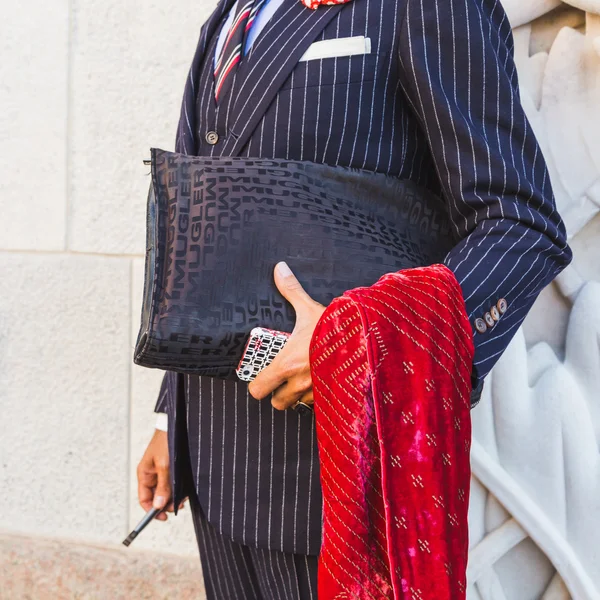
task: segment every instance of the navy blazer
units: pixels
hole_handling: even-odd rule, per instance
[[[210,154],[289,158],[364,168],[409,178],[444,195],[458,243],[443,261],[455,274],[462,288],[475,342],[474,383],[479,384],[498,360],[538,295],[572,259],[564,225],[557,212],[548,170],[534,133],[521,105],[518,78],[513,58],[513,37],[506,14],[499,0],[353,0],[347,4],[308,10],[297,0],[287,0],[259,36],[241,69],[242,84],[238,86],[226,131],[219,132],[220,143],[202,150]],[[176,145],[178,151],[196,154],[202,149],[207,126],[197,120],[195,78],[201,67],[207,43],[233,0],[222,0],[204,28],[186,86]],[[372,41],[372,54],[297,62],[313,41],[366,34]],[[504,298],[507,309],[498,322],[480,334],[474,323]]]
[[[295,159],[355,167],[408,178],[444,197],[457,242],[444,260],[461,285],[475,343],[472,405],[479,400],[483,381],[516,332],[541,290],[572,260],[564,225],[558,214],[546,163],[520,101],[518,78],[513,58],[513,35],[505,12],[499,0],[353,0],[346,4],[309,10],[298,0],[285,0],[240,65],[230,99],[217,108],[211,93],[210,58],[219,28],[235,0],[222,0],[204,26],[186,83],[175,149],[188,154]],[[298,62],[313,41],[357,36],[370,38],[371,53]],[[173,375],[164,385],[156,410],[169,412],[172,460],[177,452],[175,436],[185,435],[174,415],[185,408],[175,399],[185,384]],[[203,404],[202,421],[211,427],[197,437],[229,431],[229,416],[213,428],[213,405]],[[298,468],[299,478],[305,476],[302,466]]]

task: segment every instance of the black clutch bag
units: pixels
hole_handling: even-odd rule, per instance
[[[456,242],[451,233],[446,208],[439,198],[409,181],[367,171],[298,161],[240,158],[217,158],[190,156],[152,149],[151,182],[147,210],[147,245],[141,326],[135,347],[134,362],[142,366],[235,380],[235,372],[251,329],[256,326],[292,332],[295,319],[293,309],[279,293],[272,278],[275,263],[285,259],[309,294],[324,306],[350,288],[373,285],[385,273],[441,262]]]

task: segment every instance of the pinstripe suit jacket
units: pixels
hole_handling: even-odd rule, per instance
[[[239,69],[230,99],[217,109],[211,97],[210,60],[219,26],[235,0],[223,0],[204,26],[186,83],[175,149],[188,154],[298,159],[366,169],[410,179],[445,198],[457,242],[444,261],[460,282],[473,331],[475,347],[472,406],[480,399],[482,382],[519,327],[540,291],[572,260],[564,225],[558,213],[543,155],[521,105],[510,24],[499,0],[355,0],[343,5],[308,10],[297,0],[286,0],[260,34]],[[245,403],[246,386],[214,391],[222,385],[167,373],[155,410],[168,412],[175,495],[180,497],[192,482],[181,475],[188,460],[208,518],[224,532],[241,541],[295,552],[318,553],[320,496],[313,490],[306,497],[303,481],[319,482],[313,430],[292,416],[271,415],[271,409]],[[371,38],[371,54],[298,62],[312,42],[359,35]],[[281,499],[308,508],[308,518],[260,511],[278,495],[260,499],[260,486],[278,489],[295,489],[296,499]],[[509,309],[494,326],[479,334],[474,320],[482,316],[504,298]],[[270,473],[249,474],[249,448],[266,451],[270,445]],[[293,467],[282,479],[276,479],[278,447]],[[232,457],[224,451],[229,439],[241,440]],[[216,131],[220,141],[212,146],[205,140],[208,131]],[[238,475],[238,486],[224,491],[224,482]],[[288,436],[298,438],[297,451],[290,453]],[[294,534],[278,533],[293,522]],[[261,424],[260,433],[252,416],[260,413]]]

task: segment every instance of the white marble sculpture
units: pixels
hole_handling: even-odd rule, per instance
[[[481,404],[473,410],[472,486],[470,514],[469,600],[600,600],[600,214],[600,0],[568,0],[568,4],[553,0],[503,0],[514,29],[515,48],[524,105],[547,158],[559,209],[566,224],[575,260],[543,294],[488,379]]]

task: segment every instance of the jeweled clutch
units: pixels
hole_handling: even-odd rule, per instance
[[[444,203],[436,196],[410,181],[362,170],[297,161],[242,158],[217,158],[190,156],[152,148],[151,163],[152,180],[148,197],[146,269],[141,325],[135,348],[134,362],[143,366],[233,380],[250,331],[256,326],[291,332],[295,321],[293,309],[278,292],[273,279],[274,264],[285,259],[312,298],[325,305],[348,289],[372,285],[385,273],[440,262],[456,242],[452,235]]]

